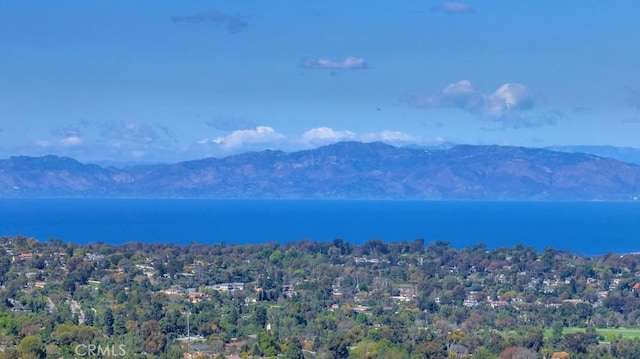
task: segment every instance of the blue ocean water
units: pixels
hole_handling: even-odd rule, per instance
[[[43,240],[58,238],[77,243],[101,242],[117,244],[134,241],[186,244],[193,242],[239,244],[275,241],[284,243],[304,239],[326,241],[341,238],[352,243],[362,243],[376,237],[390,242],[423,238],[428,243],[437,240],[448,241],[457,248],[483,242],[491,249],[521,243],[541,250],[548,247],[590,255],[612,252],[623,253],[640,251],[640,203],[618,202],[470,202],[448,201],[437,202],[415,201],[293,201],[279,200],[97,199],[0,199],[0,234],[21,234]]]

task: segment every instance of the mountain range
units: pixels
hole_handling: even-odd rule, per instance
[[[611,158],[626,162],[640,165],[640,149],[629,147],[622,147],[602,145],[577,145],[571,146],[565,145],[567,146],[555,146],[545,147],[545,149],[562,152],[585,153],[596,155],[602,157]]]
[[[342,142],[309,150],[290,152],[272,151],[252,152],[220,158],[212,158],[168,164],[120,168],[81,163],[68,157],[49,156],[39,157],[16,156],[0,161],[0,197],[95,197],[160,198],[355,199],[470,200],[611,200],[630,201],[640,196],[640,166],[590,154],[524,147],[459,145],[437,149],[398,147],[382,143]]]

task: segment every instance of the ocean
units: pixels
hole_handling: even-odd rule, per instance
[[[360,244],[374,238],[390,241],[410,241],[421,238],[427,243],[435,241],[448,241],[456,249],[484,242],[490,248],[521,244],[534,247],[541,251],[548,247],[589,255],[640,252],[640,202],[478,202],[456,201],[342,201],[157,199],[0,199],[0,235],[13,235],[20,234],[43,241],[55,238],[82,244],[97,242],[117,244],[133,241],[187,244],[193,242],[209,244],[219,243],[234,244],[262,243],[272,241],[284,243],[305,239],[325,241],[341,238],[354,244]]]

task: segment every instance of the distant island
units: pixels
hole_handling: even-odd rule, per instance
[[[523,200],[634,201],[640,196],[640,165],[590,154],[521,147],[459,145],[437,149],[398,147],[382,143],[342,142],[310,150],[291,152],[272,151],[252,152],[220,158],[212,158],[168,164],[120,168],[81,163],[71,158],[54,156],[34,157],[18,156],[0,161],[0,197],[82,197],[266,199],[399,199],[422,200]]]
[[[429,243],[419,240],[390,243],[375,238],[359,246],[340,239],[327,242],[302,241],[288,244],[267,243],[246,245],[186,245],[131,243],[118,246],[100,243],[79,245],[56,239],[40,241],[22,236],[0,236],[0,358],[28,358],[119,357],[130,358],[363,358],[435,359],[454,358],[637,358],[640,348],[638,313],[640,309],[640,257],[633,255],[580,256],[550,248],[540,251],[522,245],[495,249],[479,244],[457,249],[442,241]]]

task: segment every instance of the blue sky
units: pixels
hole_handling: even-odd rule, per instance
[[[639,1],[476,1],[454,2],[424,1],[372,1],[274,2],[241,0],[225,1],[26,1],[0,1],[0,156],[58,154],[89,161],[101,160],[139,162],[176,161],[265,149],[298,150],[343,140],[384,141],[394,144],[436,144],[443,142],[537,146],[576,144],[603,144],[640,147],[640,44],[637,40]]]

